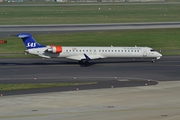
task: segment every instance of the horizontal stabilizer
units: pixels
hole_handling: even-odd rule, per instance
[[[22,38],[32,37],[28,34],[18,34],[17,37]]]

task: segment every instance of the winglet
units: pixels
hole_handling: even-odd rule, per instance
[[[86,60],[90,60],[90,59],[85,53],[84,55],[86,59]]]

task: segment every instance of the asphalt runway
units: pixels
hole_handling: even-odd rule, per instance
[[[87,65],[80,65],[79,66],[78,61],[69,60],[64,58],[50,59],[34,58],[36,59],[0,59],[1,68],[0,71],[1,75],[0,80],[12,81],[16,81],[21,79],[26,80],[36,77],[38,79],[51,79],[51,81],[58,79],[65,79],[74,78],[75,75],[77,79],[78,78],[104,78],[119,77],[142,78],[152,79],[160,81],[173,80],[180,80],[180,74],[179,76],[180,66],[180,56],[163,56],[161,59],[154,63],[153,62],[152,64],[150,59],[127,59],[113,58],[97,60],[93,60]]]
[[[180,81],[180,75],[179,73],[180,69],[180,56],[165,56],[160,60],[152,64],[150,59],[119,59],[115,58],[89,61],[91,62],[87,65],[79,65],[77,61],[70,60],[66,59],[44,59],[40,58],[34,59],[0,59],[0,83],[4,84],[11,83],[28,83],[65,82],[100,82],[96,85],[78,86],[78,88],[83,89],[111,88],[111,86],[118,87],[129,87],[136,86],[155,85],[159,81]],[[76,90],[77,86],[73,87],[58,87],[49,89],[20,91],[10,92],[4,92],[5,95],[21,94],[32,93],[36,93],[62,91],[67,91]],[[152,82],[148,82],[149,79]]]
[[[144,23],[125,23],[99,24],[65,24],[47,25],[0,25],[0,38],[8,37],[11,35],[15,35],[21,33],[28,32],[34,35],[37,34],[58,34],[66,32],[75,32],[96,31],[115,30],[123,30],[142,29],[150,29],[169,28],[180,28],[180,22],[146,22]]]

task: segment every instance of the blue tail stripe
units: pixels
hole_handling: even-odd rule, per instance
[[[21,38],[23,41],[27,49],[39,48],[46,47],[45,45],[42,45],[37,42],[31,35],[32,34],[26,33],[20,33],[22,34],[17,34],[17,37]]]

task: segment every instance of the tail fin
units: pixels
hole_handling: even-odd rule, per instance
[[[21,38],[23,41],[27,49],[38,48],[47,47],[44,45],[42,45],[37,42],[36,41],[32,36],[31,34],[27,33],[20,33],[22,34],[17,34],[17,37]]]

